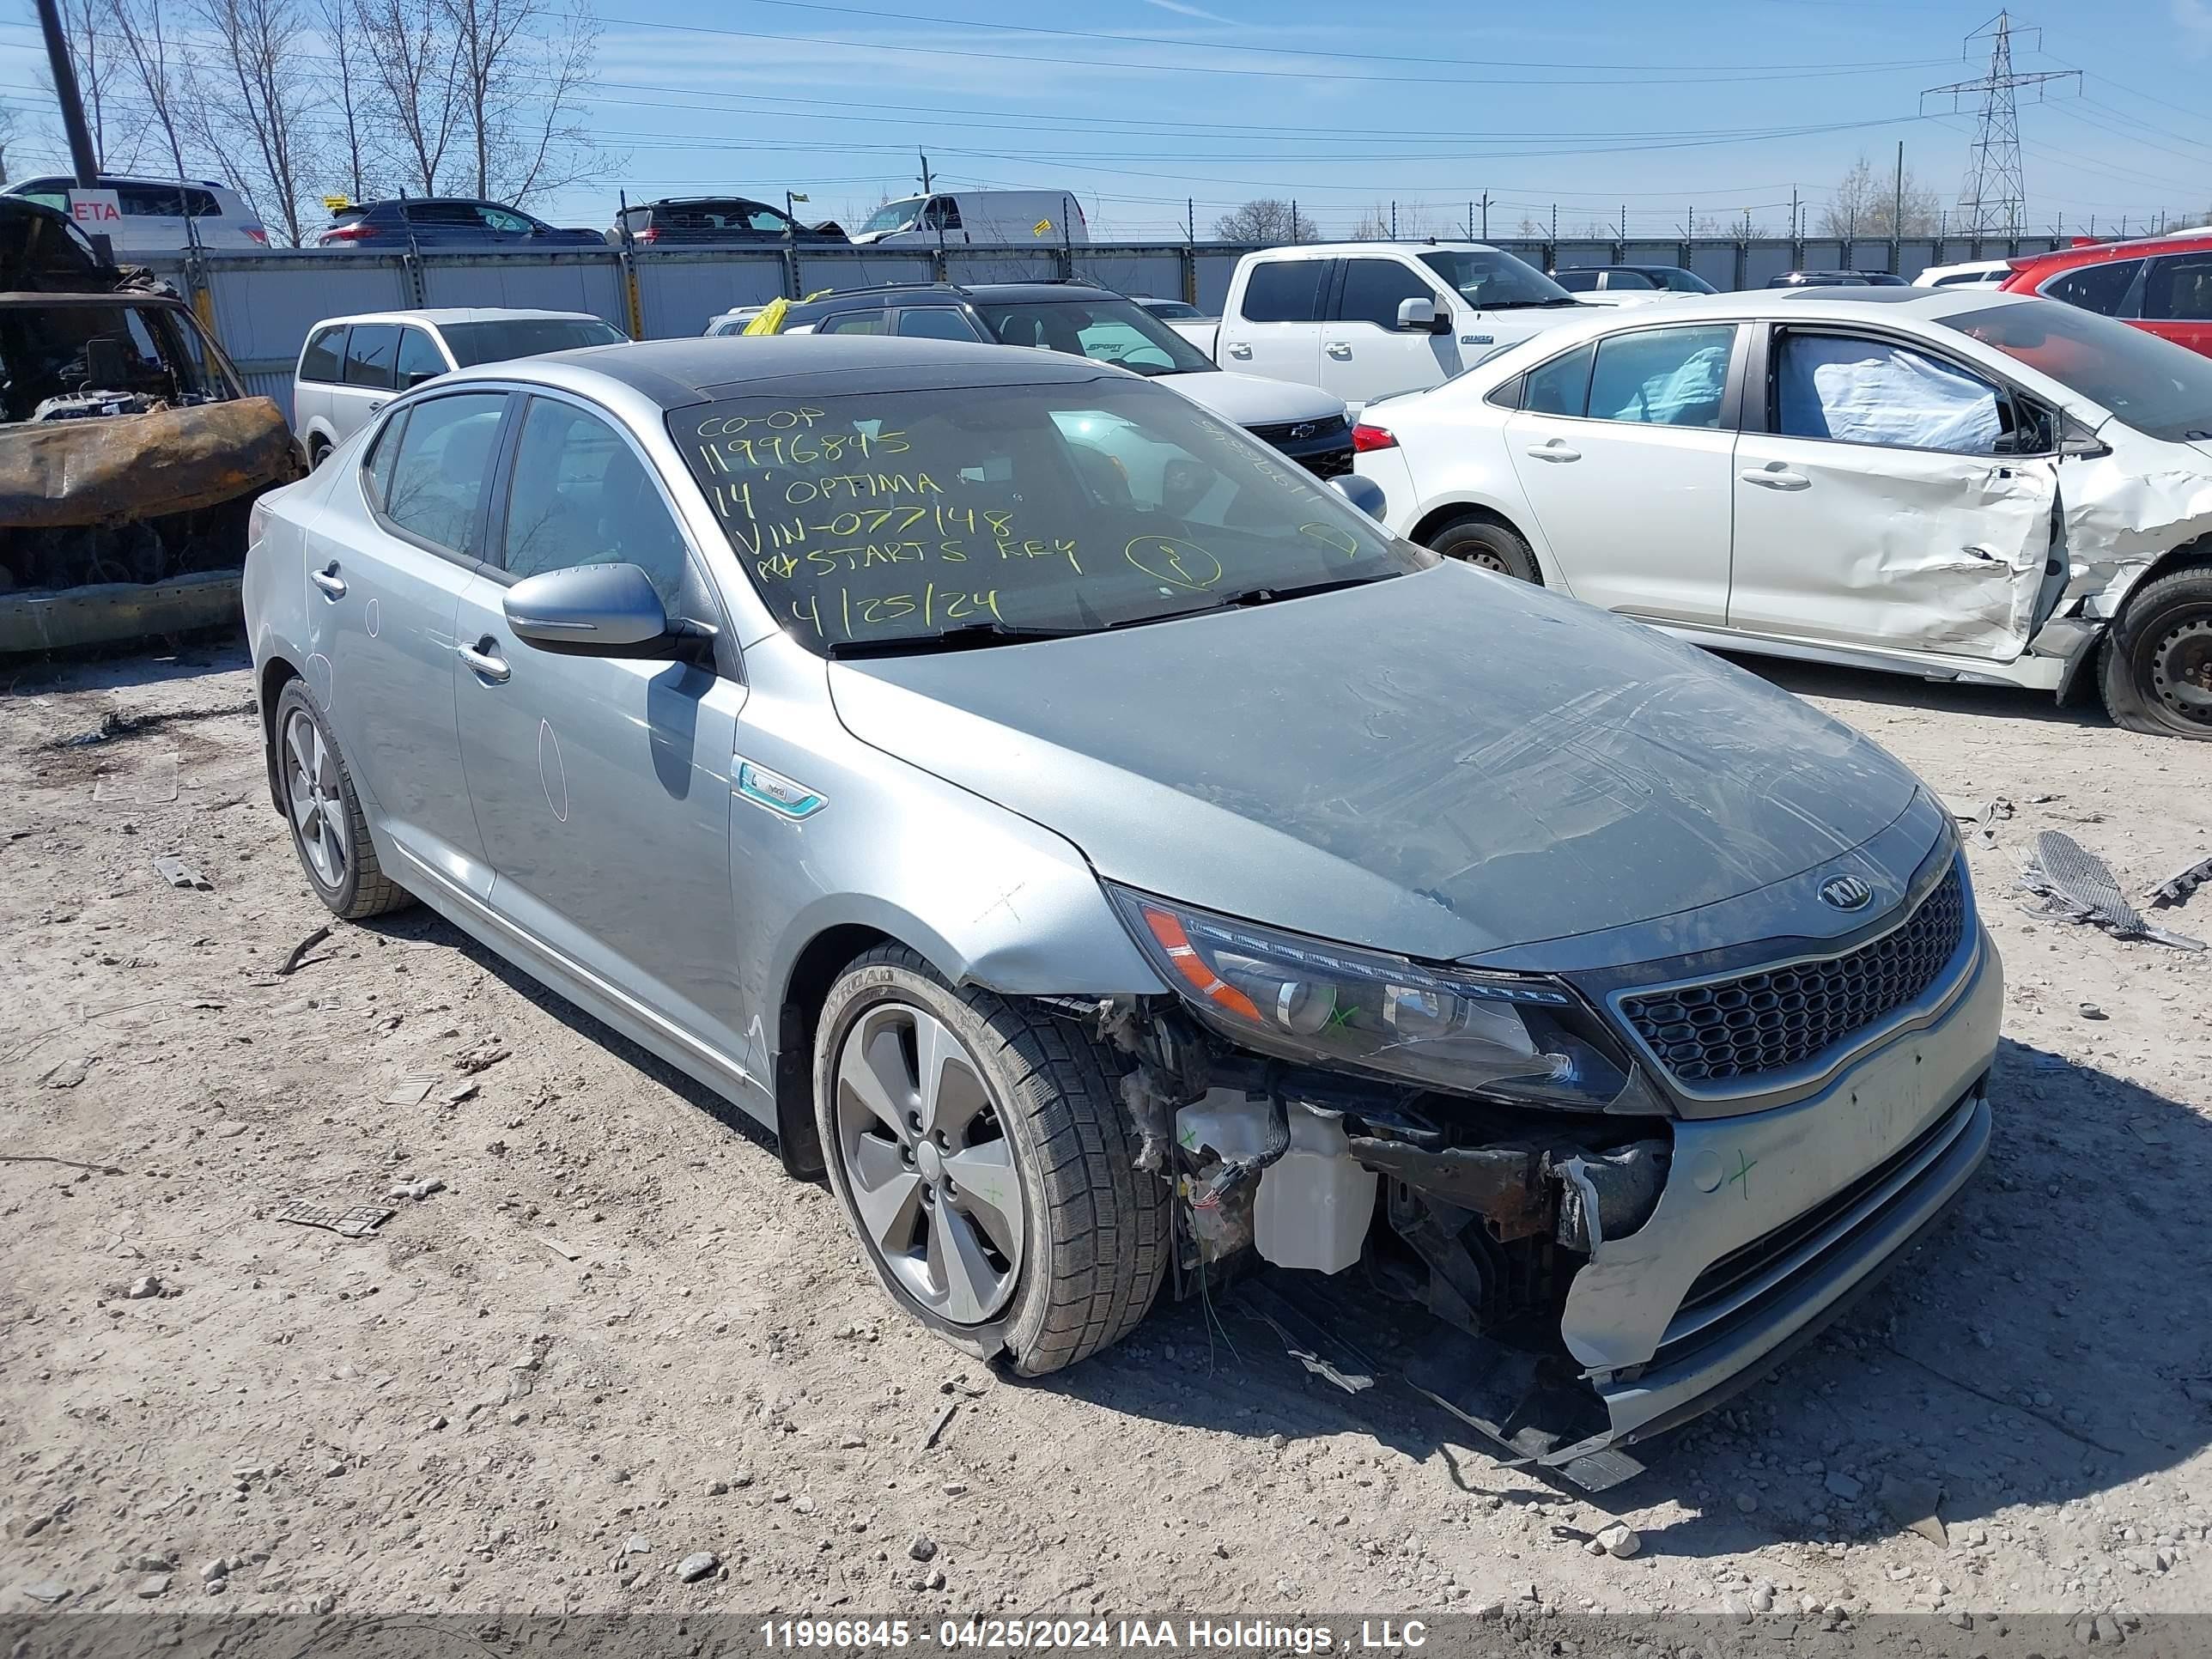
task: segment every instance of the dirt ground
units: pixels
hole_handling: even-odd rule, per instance
[[[2027,917],[2008,890],[2032,832],[2060,826],[2110,861],[2131,891],[2212,851],[2212,748],[2133,737],[2031,696],[1795,669],[1765,672],[1893,748],[1954,806],[2008,799],[2015,815],[1967,838],[2009,981],[1993,1156],[1952,1217],[1840,1325],[1725,1411],[1640,1452],[1649,1471],[1598,1500],[1495,1465],[1449,1418],[1389,1381],[1356,1397],[1304,1373],[1251,1319],[1163,1304],[1130,1344],[1038,1385],[1001,1382],[910,1327],[879,1297],[826,1192],[787,1181],[764,1136],[422,909],[337,931],[285,975],[292,948],[324,922],[267,799],[242,653],[212,649],[15,672],[0,711],[0,1614],[60,1607],[828,1611],[896,1613],[1381,1610],[1648,1611],[2160,1613],[2212,1610],[2212,961]],[[396,1207],[379,1234],[354,1239],[277,1218],[290,1203]],[[1588,1553],[1590,1535],[1618,1516],[1641,1536],[1631,1559]],[[2212,935],[2212,888],[2162,919]],[[114,714],[144,720],[97,744],[56,748]],[[172,854],[209,886],[173,889],[152,866]],[[688,1583],[678,1565],[703,1551],[717,1563]]]

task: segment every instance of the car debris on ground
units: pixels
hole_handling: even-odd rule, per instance
[[[2034,896],[2035,902],[2023,907],[2032,915],[2069,921],[2093,923],[2115,938],[2147,940],[2191,952],[2205,951],[2206,942],[2149,924],[2125,899],[2109,866],[2062,830],[2039,831],[2020,878],[2020,888]]]

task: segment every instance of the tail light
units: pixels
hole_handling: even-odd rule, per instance
[[[359,222],[349,225],[337,226],[325,231],[319,240],[324,245],[356,242],[368,239],[374,234],[373,228],[367,223]]]
[[[642,230],[635,233],[634,240],[637,242],[649,244],[657,242],[659,238],[659,233],[657,227],[649,226]]]
[[[242,228],[245,234],[249,240],[260,246],[265,247],[270,245],[268,236],[264,228],[258,226],[246,226]]]
[[[1352,428],[1352,439],[1354,453],[1363,453],[1398,447],[1398,441],[1388,428],[1358,422]]]

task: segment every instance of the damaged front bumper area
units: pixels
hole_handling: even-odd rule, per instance
[[[1836,1317],[1944,1212],[1986,1152],[1991,1124],[1986,1089],[2002,1000],[2002,964],[1970,907],[1923,991],[1826,1060],[1777,1077],[1773,1091],[1667,1104],[1670,1089],[1638,1090],[1615,1112],[1540,1110],[1286,1064],[1206,1043],[1169,1016],[1109,1018],[1105,1031],[1139,1056],[1126,1091],[1181,1194],[1176,1282],[1190,1289],[1250,1259],[1342,1277],[1276,1281],[1314,1286],[1318,1317],[1352,1356],[1337,1369],[1372,1370],[1358,1345],[1374,1316],[1373,1286],[1435,1316],[1402,1380],[1481,1432],[1508,1458],[1549,1468],[1594,1491],[1629,1477],[1639,1467],[1620,1449],[1713,1407]]]

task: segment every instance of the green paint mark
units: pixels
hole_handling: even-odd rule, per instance
[[[1748,1175],[1751,1170],[1756,1167],[1757,1160],[1747,1160],[1740,1149],[1738,1155],[1740,1167],[1728,1176],[1726,1184],[1742,1183],[1744,1200],[1748,1201]]]

